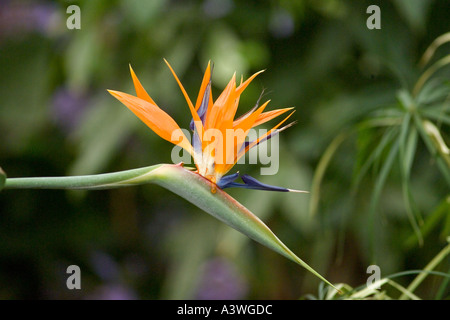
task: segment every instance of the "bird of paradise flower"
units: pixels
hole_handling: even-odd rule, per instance
[[[218,98],[214,102],[211,93],[211,62],[207,66],[195,105],[192,102],[172,67],[164,60],[173,74],[188,104],[192,117],[190,128],[193,132],[193,140],[191,144],[176,122],[158,106],[143,87],[130,65],[130,70],[136,92],[137,97],[118,91],[108,90],[111,94],[125,105],[151,129],[162,138],[186,150],[192,156],[197,169],[197,173],[213,183],[212,193],[216,185],[222,189],[232,187],[276,191],[284,191],[307,192],[264,184],[247,175],[241,175],[242,183],[234,182],[240,175],[236,173],[225,176],[231,169],[250,149],[271,138],[294,124],[294,122],[280,128],[295,111],[290,108],[285,108],[263,112],[270,100],[259,106],[259,100],[252,109],[236,119],[235,118],[241,95],[254,78],[263,71],[257,72],[245,81],[241,81],[237,87],[235,73]],[[246,141],[249,130],[281,115],[291,110],[288,116],[270,130],[253,141]]]

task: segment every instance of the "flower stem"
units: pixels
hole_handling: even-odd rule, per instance
[[[78,176],[58,177],[43,177],[21,178],[7,178],[3,189],[107,189],[139,184],[144,183],[146,181],[137,182],[135,178],[143,176],[162,166],[159,163],[158,165],[110,173],[91,175]]]
[[[13,178],[6,178],[4,189],[106,189],[151,183],[159,185],[177,194],[211,215],[240,232],[300,265],[323,281],[337,290],[333,285],[297,256],[256,216],[241,204],[204,177],[185,168],[181,165],[158,164],[153,166],[118,172],[94,175],[61,177]],[[215,192],[211,192],[214,188]]]

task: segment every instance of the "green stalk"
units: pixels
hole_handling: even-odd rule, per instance
[[[126,186],[136,184],[136,183],[127,182],[138,177],[145,175],[162,166],[161,164],[142,168],[110,173],[94,175],[59,177],[44,177],[22,178],[10,178],[6,179],[6,183],[3,189],[86,189],[90,190],[95,189],[108,189]],[[142,183],[147,183],[143,181]]]
[[[181,165],[160,164],[148,167],[112,173],[84,176],[36,178],[10,178],[6,179],[5,189],[35,188],[40,189],[105,189],[150,183],[154,183],[163,187],[182,197],[226,224],[305,268],[327,284],[339,291],[333,285],[297,256],[280,240],[276,236],[261,220],[233,198],[204,177],[185,168]]]

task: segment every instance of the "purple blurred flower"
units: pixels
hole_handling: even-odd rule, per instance
[[[64,130],[68,132],[75,128],[77,125],[88,103],[88,98],[86,94],[80,93],[75,92],[64,87],[61,87],[55,91],[52,99],[52,103],[53,107],[52,114],[55,122],[59,126]]]
[[[119,267],[115,260],[107,254],[99,251],[94,251],[90,256],[90,260],[94,270],[97,275],[105,281],[113,281],[117,280],[120,276]]]
[[[238,273],[234,265],[224,258],[216,258],[206,262],[203,268],[204,271],[198,287],[196,299],[209,300],[236,300],[244,298],[247,292],[247,284],[243,278]]]
[[[134,291],[127,287],[123,285],[119,284],[106,284],[99,287],[91,294],[85,297],[85,299],[90,300],[136,300],[139,298]]]
[[[284,38],[288,37],[292,35],[295,29],[295,24],[294,19],[289,11],[282,9],[276,9],[272,14],[269,24],[269,28],[273,36],[277,38]]]
[[[106,253],[101,251],[93,251],[90,256],[90,261],[94,271],[105,283],[97,287],[95,290],[85,297],[85,299],[94,300],[135,300],[139,298],[133,289],[122,283],[121,267],[118,262],[116,262],[114,258]]]
[[[32,32],[36,32],[47,36],[51,32],[51,27],[58,18],[59,13],[56,6],[47,2],[25,2],[3,1],[0,4],[0,37],[13,37]]]

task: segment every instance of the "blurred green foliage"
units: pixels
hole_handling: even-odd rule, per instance
[[[403,271],[422,269],[447,245],[446,238],[450,233],[449,165],[445,147],[449,145],[450,68],[446,62],[422,85],[416,85],[429,67],[449,55],[449,42],[439,47],[425,66],[418,65],[423,53],[435,39],[449,31],[450,2],[443,0],[404,0],[382,1],[333,0],[257,1],[220,0],[184,1],[177,0],[37,1],[3,1],[0,5],[0,165],[9,177],[77,175],[116,171],[169,162],[172,145],[158,137],[106,92],[106,88],[133,93],[128,64],[132,65],[148,93],[185,129],[190,120],[187,106],[162,58],[169,60],[192,98],[196,96],[208,59],[214,61],[213,92],[215,98],[235,71],[245,77],[261,69],[266,69],[240,98],[241,114],[253,105],[264,87],[273,107],[295,106],[298,124],[280,134],[280,169],[277,175],[259,177],[265,183],[313,191],[309,196],[230,189],[229,193],[260,217],[297,254],[333,282],[355,287],[366,283],[368,265],[379,264],[383,277]],[[318,292],[319,281],[303,269],[227,227],[180,198],[155,185],[106,191],[4,190],[0,193],[0,299],[76,299],[80,298],[125,299],[225,298],[236,299],[295,299]],[[413,293],[424,299],[448,298],[450,291],[444,276],[429,276]],[[82,274],[82,290],[71,291],[66,288],[66,267],[79,264]],[[66,29],[67,5],[76,4],[81,8],[81,30]],[[366,8],[373,3],[381,7],[381,30],[368,30]],[[236,170],[258,176],[259,165],[238,165]],[[449,273],[450,267],[448,257],[435,267],[436,272]],[[416,275],[407,274],[395,280],[406,287]]]

